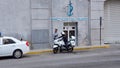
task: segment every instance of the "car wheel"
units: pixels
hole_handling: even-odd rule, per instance
[[[23,55],[21,50],[16,50],[15,52],[14,50],[13,57],[17,59],[18,59],[22,57],[22,55]]]

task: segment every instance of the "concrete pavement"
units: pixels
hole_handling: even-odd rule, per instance
[[[51,53],[43,54],[31,55],[27,55],[20,59],[13,59],[9,58],[0,60],[0,66],[3,68],[120,68],[120,46],[114,47],[114,45],[111,45],[111,47],[106,49],[102,48],[98,49],[87,50],[83,51],[75,51],[72,53],[61,53],[55,54]]]
[[[75,47],[74,49],[75,51],[82,50],[87,50],[100,48],[110,48],[110,45],[94,45],[90,46],[83,46]],[[42,49],[38,50],[32,50],[28,53],[26,54],[32,54],[30,55],[39,54],[48,53],[52,52],[52,49]]]

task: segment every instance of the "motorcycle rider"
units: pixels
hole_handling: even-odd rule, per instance
[[[63,32],[61,32],[61,36],[58,38],[62,38],[65,44],[64,46],[68,49],[68,45],[67,44],[68,40],[66,34]]]

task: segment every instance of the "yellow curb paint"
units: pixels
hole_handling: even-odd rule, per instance
[[[101,45],[97,46],[93,46],[93,48],[109,48],[111,46],[107,45]]]

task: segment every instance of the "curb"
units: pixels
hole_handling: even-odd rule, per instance
[[[76,47],[75,46],[74,51],[85,50],[95,49],[100,48],[110,48],[110,45],[92,45],[94,46],[90,46],[80,47]],[[46,53],[48,53],[52,52],[52,49],[48,49],[44,50],[32,50],[28,53],[26,54],[33,55]]]

